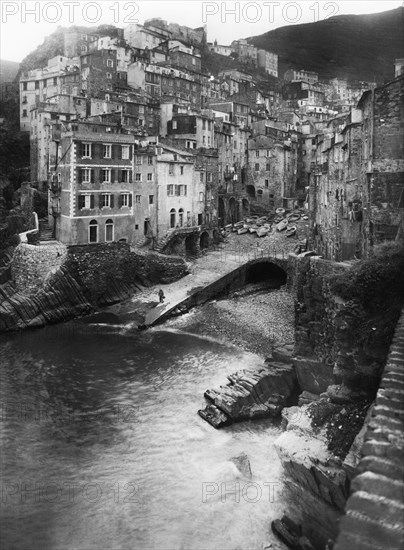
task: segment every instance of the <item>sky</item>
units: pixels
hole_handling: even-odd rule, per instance
[[[282,0],[254,1],[242,0],[238,1],[164,0],[131,1],[123,0],[43,0],[37,1],[1,0],[0,40],[0,58],[4,60],[20,62],[24,57],[42,43],[45,37],[53,32],[59,26],[83,25],[92,27],[101,24],[113,24],[119,27],[125,27],[131,23],[143,23],[146,19],[157,17],[194,28],[207,25],[208,41],[217,40],[219,44],[228,44],[235,39],[262,34],[278,27],[294,24],[315,22],[335,15],[376,13],[404,6],[404,0],[302,0],[296,1]]]

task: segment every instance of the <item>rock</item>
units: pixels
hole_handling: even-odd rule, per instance
[[[250,464],[250,462],[247,455],[243,452],[241,454],[237,456],[230,459],[236,466],[242,475],[246,478],[251,479],[252,475]]]
[[[343,385],[330,385],[327,389],[327,394],[331,402],[338,404],[345,404],[355,402],[366,396],[366,393],[356,392],[351,390],[342,384]]]
[[[308,404],[314,401],[318,401],[321,398],[320,395],[313,393],[310,392],[305,390],[300,394],[298,403],[299,407],[303,405]]]
[[[293,366],[272,361],[264,366],[253,369],[244,370],[234,373],[228,377],[230,383],[215,390],[207,390],[204,395],[210,401],[227,416],[233,421],[239,421],[256,418],[277,416],[297,387]]]
[[[201,417],[215,428],[217,429],[224,426],[231,424],[231,419],[224,413],[214,405],[210,404],[204,409],[198,410],[198,413]]]

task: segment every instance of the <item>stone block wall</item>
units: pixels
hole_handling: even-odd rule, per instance
[[[397,325],[393,342],[367,429],[360,462],[351,485],[351,492],[340,527],[340,532],[334,550],[375,550],[379,549],[400,550],[404,547],[404,379],[404,311]]]
[[[61,243],[54,245],[35,246],[22,243],[15,250],[11,266],[11,278],[15,284],[17,292],[23,292],[27,295],[35,295],[38,291],[44,287],[50,275],[58,270],[65,260],[67,253],[66,247]]]

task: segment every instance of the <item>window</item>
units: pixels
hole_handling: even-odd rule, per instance
[[[110,208],[114,207],[113,206],[113,198],[111,194],[107,193],[103,193],[101,196],[101,208],[105,207]]]
[[[107,67],[113,67],[113,60],[111,59],[107,59]]]
[[[39,81],[35,81],[35,90],[38,90],[39,88]]]
[[[103,147],[103,158],[111,158],[111,145],[109,144],[104,144]]]
[[[182,208],[180,209],[179,210],[179,226],[181,227],[183,226],[184,218],[184,212]]]
[[[153,205],[154,203],[154,195],[149,195],[149,205]]]
[[[143,161],[143,157],[139,155],[136,155],[135,159],[135,163],[138,165],[142,165]]]
[[[176,185],[175,188],[175,192],[176,196],[187,196],[187,185]]]
[[[259,165],[257,162],[255,165],[255,171],[259,171]]]
[[[173,184],[169,184],[168,186],[167,184],[167,196],[174,196],[174,186]]]
[[[204,181],[204,173],[202,172],[200,172],[200,182],[203,183]]]
[[[147,176],[147,181],[153,181],[153,173],[148,173]]]
[[[184,173],[184,166],[180,166],[180,174],[183,175]]]
[[[27,111],[25,108],[22,112],[22,117],[27,117]]]
[[[177,122],[178,121],[174,120],[172,122],[172,129],[177,129]]]
[[[206,128],[206,120],[203,120],[202,123],[202,129],[205,130]]]
[[[90,143],[82,143],[82,158],[92,158],[92,148]]]
[[[94,208],[94,196],[92,195],[79,195],[78,200],[78,208],[81,209],[87,209]]]
[[[153,156],[149,155],[148,158],[148,165],[153,165]]]
[[[111,170],[109,169],[102,169],[101,173],[102,177],[102,182],[110,183],[111,181]]]
[[[23,82],[23,91],[27,91],[27,82]]]
[[[205,193],[201,192],[199,194],[199,202],[203,202],[204,200],[204,194]]]
[[[135,176],[135,180],[136,182],[140,182],[142,181],[141,178],[141,173],[136,173]]]
[[[259,155],[259,150],[256,150],[256,156],[258,159]]]
[[[98,241],[98,224],[96,220],[93,220],[89,222],[88,239],[89,243],[97,243]]]
[[[258,190],[257,193],[257,200],[258,202],[262,202],[263,196],[263,192],[262,190]]]
[[[207,182],[210,183],[212,182],[212,174],[211,172],[207,172],[206,177],[207,175]]]
[[[82,182],[85,183],[90,183],[91,181],[91,170],[89,169],[82,169],[81,173],[82,177]]]
[[[127,169],[123,169],[121,173],[121,182],[124,183],[131,183],[132,178],[131,177],[131,171]]]
[[[108,79],[112,79],[112,74],[108,72],[106,74],[106,78]]]
[[[121,196],[121,207],[131,207],[132,205],[132,195],[129,193],[122,193]]]
[[[265,179],[265,187],[269,187],[269,180],[267,179]]]
[[[266,156],[269,157],[270,155],[270,150],[267,150],[266,152]]]
[[[141,202],[141,195],[136,195],[135,198],[135,202],[138,204],[142,203]]]
[[[175,164],[171,163],[169,165],[169,175],[174,175],[174,165]]]
[[[266,165],[266,171],[268,171],[269,173],[270,169],[270,165],[268,162]]]
[[[237,149],[237,143],[238,142],[234,141],[234,148]]]
[[[206,143],[206,137],[207,136],[203,135],[203,145],[207,144]]]
[[[175,228],[176,222],[176,211],[175,209],[171,209],[170,212],[170,228]]]
[[[121,157],[126,160],[130,158],[130,150],[128,145],[123,145],[121,148]]]
[[[105,223],[105,241],[108,242],[112,242],[114,239],[114,223],[112,219],[108,219]]]

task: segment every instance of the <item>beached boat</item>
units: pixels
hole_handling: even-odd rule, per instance
[[[268,228],[266,228],[262,226],[263,227],[258,228],[257,231],[257,236],[260,237],[265,237],[268,233],[269,232]]]
[[[250,233],[256,233],[258,228],[258,227],[254,225],[255,226],[250,226],[248,229]]]
[[[276,225],[276,227],[278,231],[282,231],[285,230],[288,225],[288,221],[285,219],[284,219]]]
[[[242,227],[237,230],[237,234],[239,235],[243,234],[248,233],[248,228],[246,227]]]
[[[284,216],[285,212],[285,209],[283,208],[277,208],[275,211],[276,214],[279,215]]]
[[[297,222],[300,218],[300,214],[296,213],[293,213],[288,216],[287,217],[289,223]]]
[[[286,229],[286,237],[291,237],[295,235],[297,230],[297,227],[295,226],[288,226]]]

